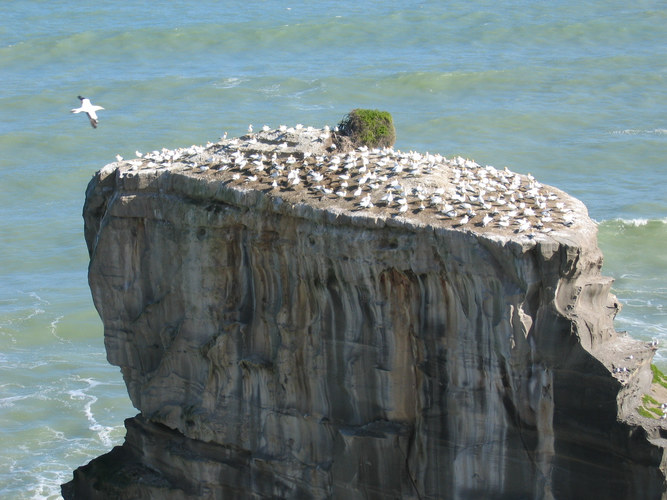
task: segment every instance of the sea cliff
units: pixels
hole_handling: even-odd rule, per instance
[[[64,498],[589,498],[665,498],[665,430],[658,420],[640,416],[636,410],[652,390],[651,347],[614,330],[613,320],[620,306],[610,291],[612,280],[601,275],[602,256],[597,246],[595,224],[580,201],[529,176],[436,154],[366,149],[338,151],[327,129],[283,127],[199,147],[158,151],[105,166],[89,182],[84,210],[85,235],[90,255],[89,280],[95,305],[103,321],[108,361],[121,369],[131,400],[141,414],[127,420],[126,443],[74,472],[74,479],[63,487]]]

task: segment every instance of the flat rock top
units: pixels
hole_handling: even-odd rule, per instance
[[[403,152],[389,148],[381,149],[360,148],[345,152],[338,152],[332,142],[332,135],[328,128],[297,127],[264,128],[260,132],[201,146],[149,152],[127,161],[118,158],[118,163],[110,165],[120,170],[122,176],[127,172],[159,172],[164,170],[190,176],[203,177],[240,191],[256,190],[292,204],[305,204],[322,209],[375,219],[399,219],[413,224],[456,228],[482,233],[539,239],[563,233],[571,233],[593,225],[582,202],[555,188],[541,184],[533,177],[478,164],[462,157],[448,158],[438,154]]]

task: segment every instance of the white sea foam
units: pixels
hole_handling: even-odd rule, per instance
[[[33,310],[24,318],[23,319],[27,320],[39,315],[44,314],[46,311],[44,309],[38,308],[36,308]]]
[[[635,318],[625,317],[621,314],[615,321],[617,326],[616,330],[626,330],[635,337],[640,339],[649,340],[654,337],[658,338],[660,340],[667,340],[667,328],[659,324],[654,323]]]
[[[37,483],[33,491],[29,492],[33,495],[29,497],[32,500],[50,500],[61,499],[60,489],[60,485],[67,481],[70,477],[67,473],[60,471],[42,471],[37,477]]]
[[[667,129],[662,129],[659,128],[655,129],[633,129],[615,130],[610,133],[613,135],[667,135]]]
[[[13,407],[17,401],[21,401],[27,399],[31,398],[30,397],[29,395],[22,395],[20,396],[13,396],[2,398],[0,398],[0,408],[6,408]]]
[[[114,443],[111,438],[111,434],[115,428],[112,427],[104,426],[99,423],[95,417],[93,410],[93,405],[99,400],[96,396],[86,393],[86,391],[101,384],[102,383],[89,378],[78,380],[88,383],[88,387],[83,389],[78,389],[67,391],[71,399],[78,400],[86,400],[83,406],[83,412],[89,423],[88,429],[96,433],[99,439],[105,447],[111,447]]]
[[[65,317],[61,315],[62,316],[59,316],[50,323],[50,327],[51,333],[55,338],[62,342],[64,342],[71,343],[71,341],[63,338],[57,334],[57,329],[58,323]]]
[[[599,225],[618,224],[621,225],[639,227],[645,226],[651,223],[658,223],[667,224],[667,217],[662,218],[657,218],[653,219],[643,218],[635,218],[631,219],[617,218],[604,220],[595,222]]]
[[[45,429],[51,433],[52,433],[53,439],[61,441],[67,441],[65,433],[49,426],[48,425]]]
[[[32,291],[30,292],[22,292],[20,293],[25,293],[29,296],[34,299],[39,303],[48,304],[46,305],[50,304],[50,302],[46,300],[41,298],[36,292]]]
[[[217,83],[214,83],[213,86],[218,88],[229,89],[237,87],[241,85],[245,81],[242,79],[233,77],[229,77]]]

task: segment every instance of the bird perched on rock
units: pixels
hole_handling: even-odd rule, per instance
[[[98,119],[96,111],[105,109],[102,106],[92,105],[89,99],[79,95],[78,98],[81,102],[81,106],[79,108],[75,108],[70,111],[73,113],[79,113],[83,112],[86,113],[89,119],[90,123],[93,128],[97,128]]]
[[[489,214],[485,215],[482,221],[482,226],[485,227],[493,220],[493,216],[492,218]]]

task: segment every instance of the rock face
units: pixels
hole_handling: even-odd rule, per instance
[[[166,151],[107,166],[94,176],[86,194],[85,233],[91,257],[89,279],[95,304],[102,319],[109,362],[121,368],[131,400],[141,414],[126,421],[126,443],[74,472],[74,480],[62,487],[65,498],[513,498],[665,498],[664,428],[634,411],[651,386],[651,349],[614,330],[612,322],[619,307],[610,291],[611,280],[600,275],[602,257],[596,242],[596,228],[580,202],[531,178],[461,160],[391,151],[359,151],[338,156],[329,151],[326,131],[284,129],[186,150]]]

